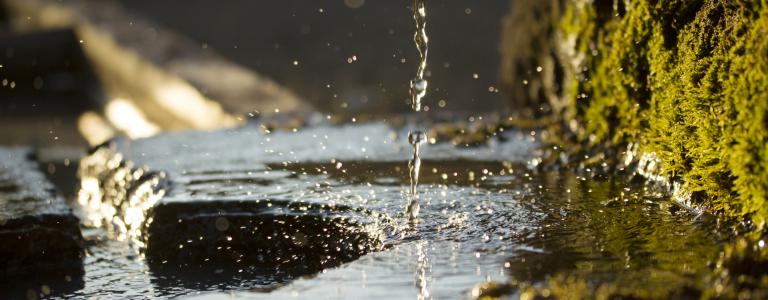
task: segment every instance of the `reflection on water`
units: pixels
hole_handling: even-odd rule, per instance
[[[602,181],[588,180],[579,176],[550,173],[541,175],[536,187],[538,196],[529,200],[531,207],[547,213],[533,232],[517,241],[531,250],[515,252],[503,262],[511,278],[518,282],[546,282],[554,286],[561,285],[571,289],[581,289],[583,293],[630,295],[647,298],[686,297],[696,298],[700,290],[708,288],[704,280],[710,271],[711,263],[722,249],[721,241],[725,238],[717,233],[713,224],[675,204],[661,193],[641,184],[628,184],[621,177]]]
[[[424,299],[429,299],[431,295],[430,292],[430,285],[431,267],[428,255],[428,246],[429,246],[427,241],[421,241],[416,244],[417,254],[417,261],[415,273],[416,276],[415,281],[415,285],[418,290],[418,294],[417,299],[421,300]]]

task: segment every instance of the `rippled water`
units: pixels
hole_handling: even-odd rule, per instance
[[[717,238],[706,221],[699,220],[653,188],[619,178],[604,180],[587,179],[569,172],[533,172],[526,166],[536,145],[527,135],[508,133],[510,141],[477,148],[455,148],[449,145],[431,145],[422,162],[420,184],[421,222],[409,227],[404,217],[409,182],[406,164],[410,148],[404,140],[407,130],[393,130],[384,124],[312,128],[293,133],[261,134],[257,128],[211,133],[181,133],[119,144],[119,149],[138,166],[147,166],[148,171],[165,171],[170,184],[162,200],[168,203],[196,200],[249,201],[256,199],[277,199],[363,208],[399,224],[382,235],[383,250],[371,252],[353,261],[313,274],[271,270],[216,270],[198,275],[152,265],[126,242],[108,239],[102,229],[87,229],[85,235],[90,242],[81,286],[53,293],[54,297],[114,299],[179,296],[213,298],[306,298],[389,299],[394,298],[445,299],[464,298],[475,285],[487,281],[522,280],[542,284],[553,276],[577,276],[596,286],[606,281],[626,285],[664,285],[671,282],[694,285],[720,250]]]

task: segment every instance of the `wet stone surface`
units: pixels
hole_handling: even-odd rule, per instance
[[[398,169],[409,148],[399,142],[406,135],[381,123],[360,126],[320,127],[294,132],[266,134],[258,127],[211,133],[181,133],[134,141],[119,140],[96,148],[80,164],[81,189],[77,200],[81,206],[86,224],[106,228],[106,235],[117,240],[123,240],[144,255],[148,270],[162,292],[188,286],[179,293],[188,293],[197,290],[238,289],[272,289],[301,275],[313,273],[357,258],[366,253],[387,248],[407,234],[398,222],[402,207],[399,182],[406,175]],[[458,152],[450,145],[436,146],[428,158],[454,157],[467,159],[477,155],[489,157],[521,157],[533,143],[527,142]],[[378,182],[387,188],[387,201],[380,201],[359,189],[368,186],[364,181]],[[345,184],[347,170],[357,178],[354,191],[336,191]],[[439,174],[429,174],[426,181],[442,180]],[[368,178],[358,177],[370,173]]]
[[[452,299],[496,292],[516,299],[524,291],[510,282],[524,282],[537,286],[574,282],[595,290],[603,286],[624,286],[632,291],[641,289],[662,290],[684,287],[699,288],[723,245],[705,219],[695,217],[655,189],[619,178],[594,181],[569,172],[533,172],[527,167],[536,144],[528,135],[505,131],[506,141],[479,147],[459,147],[443,144],[425,144],[420,181],[421,210],[418,223],[409,225],[404,216],[409,181],[406,162],[412,151],[406,140],[411,127],[394,130],[382,123],[343,126],[320,126],[289,132],[265,133],[256,126],[210,133],[177,133],[128,142],[122,140],[98,149],[81,162],[82,186],[79,196],[86,222],[104,229],[87,229],[86,239],[90,241],[83,286],[60,297],[137,298],[149,297],[238,298],[389,299],[393,298]],[[495,282],[498,289],[472,289],[485,282]]]
[[[79,222],[65,202],[63,198],[55,193],[51,184],[40,170],[38,164],[32,158],[32,153],[29,149],[13,148],[0,148],[0,246],[0,297],[11,297],[30,293],[34,295],[50,294],[52,290],[60,290],[59,282],[67,286],[64,290],[72,288],[69,283],[76,281],[82,276],[83,242],[79,227]],[[15,289],[7,289],[11,285]]]
[[[242,273],[257,277],[265,276],[267,284],[314,272],[354,259],[367,252],[382,249],[384,240],[396,229],[391,218],[354,204],[336,203],[289,193],[292,188],[304,189],[316,186],[316,182],[284,179],[296,176],[286,171],[272,171],[264,162],[277,160],[268,156],[247,158],[257,152],[245,150],[260,147],[267,153],[274,151],[262,145],[271,138],[260,135],[256,127],[240,132],[220,132],[201,137],[194,134],[170,136],[132,142],[118,141],[98,147],[81,162],[80,175],[83,181],[78,200],[84,209],[89,225],[104,225],[110,235],[120,240],[127,240],[144,253],[151,270],[160,276],[192,277],[213,272],[224,277]],[[237,140],[251,145],[216,153],[194,151],[202,147],[229,144]],[[176,151],[172,157],[167,151]]]

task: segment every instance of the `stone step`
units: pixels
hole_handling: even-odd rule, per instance
[[[220,131],[211,133],[165,134],[152,138],[133,141],[120,139],[98,146],[80,161],[79,174],[82,184],[77,198],[85,213],[85,224],[104,227],[115,238],[129,241],[145,254],[151,270],[160,277],[181,277],[214,271],[227,274],[251,273],[272,279],[281,274],[292,276],[312,273],[350,261],[368,252],[382,249],[386,236],[394,229],[392,220],[385,216],[356,206],[295,198],[291,195],[281,196],[277,193],[256,193],[252,195],[236,192],[236,184],[251,189],[280,191],[281,185],[302,184],[287,171],[269,171],[266,160],[239,163],[248,146],[236,151],[221,151],[218,155],[192,158],[204,148],[219,145],[216,141],[232,132]],[[245,142],[257,147],[262,137],[256,128],[252,128],[259,136]]]
[[[61,196],[55,192],[52,185],[40,170],[38,165],[32,158],[32,153],[29,149],[15,148],[0,148],[0,246],[0,278],[12,274],[36,273],[40,270],[67,269],[82,272],[82,262],[84,253],[83,242],[79,227],[79,221]]]

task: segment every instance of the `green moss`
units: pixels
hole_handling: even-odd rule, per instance
[[[590,144],[607,143],[620,146],[629,143],[638,143],[640,152],[653,153],[661,159],[663,172],[671,178],[682,180],[684,187],[700,205],[731,220],[751,219],[759,230],[764,230],[768,216],[767,190],[768,186],[768,115],[768,5],[765,0],[661,0],[611,1],[615,5],[605,5],[604,1],[575,1],[567,3],[560,28],[566,38],[574,41],[572,59],[578,62],[575,79],[570,92],[566,118],[578,120],[584,130],[579,137]]]

